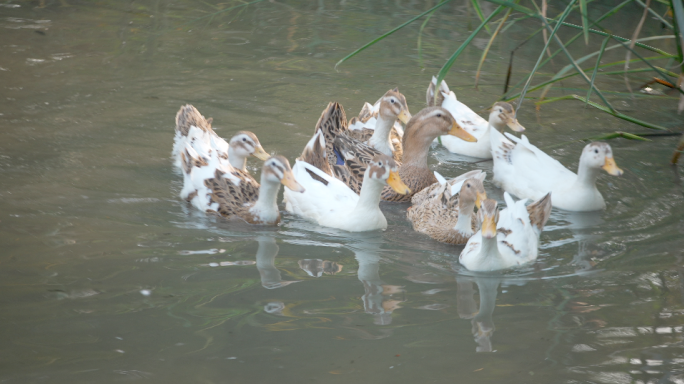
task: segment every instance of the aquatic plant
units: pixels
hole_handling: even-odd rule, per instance
[[[623,76],[630,96],[635,97],[628,78],[630,74],[648,74],[648,81],[642,88],[655,83],[661,84],[679,93],[678,112],[684,111],[684,62],[682,30],[684,26],[684,7],[679,0],[663,0],[623,0],[596,19],[589,17],[597,12],[589,12],[592,0],[570,0],[559,14],[553,17],[548,16],[547,0],[542,0],[541,9],[535,1],[528,2],[533,8],[523,6],[519,0],[471,0],[471,4],[480,22],[442,66],[436,76],[439,82],[444,79],[459,57],[479,33],[484,29],[490,36],[479,61],[474,84],[477,88],[484,62],[495,39],[516,23],[541,21],[542,26],[532,33],[511,51],[506,79],[501,100],[506,101],[519,100],[517,106],[518,110],[525,99],[534,99],[537,110],[544,104],[564,100],[575,100],[612,116],[640,126],[662,132],[631,133],[615,131],[576,141],[605,140],[620,137],[625,139],[647,141],[646,136],[671,136],[680,134],[653,122],[641,120],[618,111],[610,102],[598,80],[607,76]],[[532,69],[515,84],[511,86],[513,63],[516,50],[539,35],[543,35],[544,47],[538,50],[538,57]],[[641,19],[630,38],[615,35],[600,25],[608,19],[623,16],[618,13],[624,10],[629,4],[643,9]],[[443,0],[436,5],[350,53],[337,63],[336,67],[416,20],[426,17],[418,32],[418,48],[419,58],[422,64],[422,32],[432,15],[451,0]],[[584,80],[587,89],[585,95],[574,94],[546,98],[549,92],[556,84],[573,77],[578,77]],[[532,80],[543,76],[541,70],[561,52],[569,63],[548,78],[535,84]],[[653,23],[653,19],[665,29],[673,31],[671,35],[638,37],[646,22]],[[570,52],[568,48],[581,37],[592,52],[576,59]],[[601,64],[604,52],[621,48],[625,53],[625,60]],[[676,52],[671,53],[647,44],[662,40],[669,41],[674,40]],[[481,5],[483,1],[499,6],[485,18]],[[567,41],[562,41],[559,35],[561,29],[579,31]],[[581,26],[566,21],[572,14],[581,18]],[[654,93],[645,93],[643,97],[658,97],[670,100],[677,99]],[[673,155],[672,161],[676,162],[681,147]],[[533,98],[527,94],[539,91],[539,95]],[[592,35],[601,38],[597,48],[597,39],[591,39]],[[678,68],[678,75],[667,68]],[[646,57],[641,52],[645,51],[654,54]],[[582,68],[584,62],[588,63],[588,67]],[[629,68],[638,64],[640,68]],[[684,145],[684,136],[680,145]],[[554,52],[552,46],[558,47]],[[593,96],[598,102],[592,101]]]

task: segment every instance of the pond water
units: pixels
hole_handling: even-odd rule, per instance
[[[430,7],[430,2],[342,0],[266,2],[208,16],[233,4],[210,1],[100,1],[50,0],[0,2],[0,308],[0,383],[72,382],[335,383],[495,382],[536,383],[684,383],[684,202],[680,169],[667,165],[677,137],[654,138],[653,142],[611,141],[617,163],[626,173],[620,178],[602,174],[598,182],[609,207],[602,212],[574,214],[554,210],[542,236],[538,262],[500,275],[474,275],[457,264],[461,247],[446,246],[414,232],[405,218],[406,205],[382,205],[390,224],[386,231],[356,234],[322,228],[286,213],[279,228],[267,228],[220,220],[196,211],[178,197],[183,180],[170,161],[176,110],[186,102],[196,106],[225,138],[243,128],[255,132],[268,152],[282,154],[293,161],[312,133],[321,110],[332,100],[341,102],[353,117],[365,101],[373,102],[388,89],[399,85],[414,115],[423,105],[427,82],[478,22],[469,1],[456,0],[434,15],[424,31],[422,56],[415,47],[419,23],[407,28],[334,70],[334,62],[369,40]],[[547,104],[537,113],[529,100],[517,116],[533,142],[542,147],[618,130],[640,133],[645,130],[569,100]],[[501,96],[510,50],[539,26],[521,20],[493,45],[478,90],[473,89],[475,70],[487,37],[486,32],[463,54],[446,79],[461,100],[480,111]],[[650,98],[627,96],[622,77],[602,82],[621,112],[677,130],[682,124],[674,97]],[[448,177],[476,168],[491,171],[491,163],[456,157],[437,145],[430,154],[431,167]],[[541,43],[536,40],[517,51],[513,77],[516,82],[532,67]],[[576,169],[583,143],[572,143],[548,151],[571,169]],[[629,37],[642,11],[629,8],[613,32]],[[585,93],[583,83],[569,80],[549,95]],[[502,192],[486,181],[488,195],[501,200]],[[261,164],[253,159],[248,166],[257,174]],[[658,26],[647,27],[644,34],[659,34]],[[649,78],[645,75],[632,81],[633,88]],[[624,59],[615,52],[606,62]],[[605,13],[611,4],[595,6]]]

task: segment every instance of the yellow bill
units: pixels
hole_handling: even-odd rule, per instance
[[[295,179],[293,174],[291,170],[286,170],[282,179],[281,178],[281,183],[293,191],[303,193],[306,189],[298,183]]]
[[[475,203],[478,209],[480,209],[482,201],[483,201],[488,198],[487,197],[486,192],[477,192],[477,196],[476,201]]]
[[[462,128],[458,123],[454,122],[448,134],[451,135],[455,136],[465,141],[470,142],[477,142],[477,139],[469,133]]]
[[[496,237],[497,232],[496,231],[496,222],[494,221],[494,217],[492,216],[485,215],[484,220],[482,224],[482,230],[481,228],[483,238],[492,238]]]
[[[387,180],[387,184],[397,193],[405,195],[411,192],[409,188],[403,182],[400,177],[396,171],[390,171],[390,174]]]
[[[411,115],[407,110],[402,110],[398,116],[397,118],[405,125],[406,125],[412,116]]]
[[[254,152],[252,155],[263,161],[266,161],[270,156],[263,148],[263,147],[259,145],[259,146],[256,147]]]
[[[506,120],[506,123],[508,127],[512,130],[516,132],[521,132],[525,131],[525,129],[517,120],[517,119],[512,116],[508,116]]]
[[[606,157],[604,166],[602,167],[605,171],[611,175],[617,176],[621,176],[624,173],[623,170],[618,167],[617,166],[615,161],[613,157]]]

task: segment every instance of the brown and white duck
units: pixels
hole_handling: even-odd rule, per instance
[[[417,232],[423,233],[438,241],[451,244],[465,244],[468,240],[478,229],[478,223],[474,214],[474,206],[480,207],[480,202],[487,198],[483,183],[486,173],[476,170],[464,174],[444,183],[436,183],[414,195],[412,199],[412,205],[407,212],[407,217]]]

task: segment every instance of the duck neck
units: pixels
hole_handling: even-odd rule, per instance
[[[266,177],[262,171],[260,190],[259,188],[259,196],[257,201],[251,211],[256,214],[259,214],[263,221],[272,221],[276,219],[279,213],[276,199],[278,191],[279,191],[280,183],[276,183],[266,179]]]
[[[368,168],[365,173],[360,193],[360,197],[352,213],[357,214],[366,215],[370,211],[379,210],[379,203],[381,199],[381,194],[384,184],[376,180],[369,177],[370,168]]]
[[[385,118],[379,114],[377,120],[374,130],[373,134],[368,142],[369,145],[386,155],[392,156],[392,148],[390,144],[389,138],[391,130],[394,124],[394,120],[389,120]]]
[[[473,234],[472,225],[472,216],[474,208],[474,203],[466,203],[462,197],[459,201],[459,209],[458,220],[456,224],[453,229],[461,234],[466,236],[470,236]]]
[[[403,140],[403,157],[402,155],[403,165],[409,165],[422,168],[428,168],[427,160],[429,148],[433,138],[426,140],[416,137],[415,140]]]
[[[575,187],[588,188],[595,188],[595,184],[599,173],[599,169],[589,167],[580,159],[578,170],[577,178],[575,182]]]
[[[241,156],[236,153],[237,151],[232,148],[229,148],[228,152],[228,156],[230,164],[235,168],[242,170],[242,171],[246,171],[246,157]]]
[[[498,249],[498,245],[497,236],[491,238],[487,238],[483,236],[482,238],[481,255],[482,259],[491,262],[496,263],[500,258],[501,260],[501,255]]]

